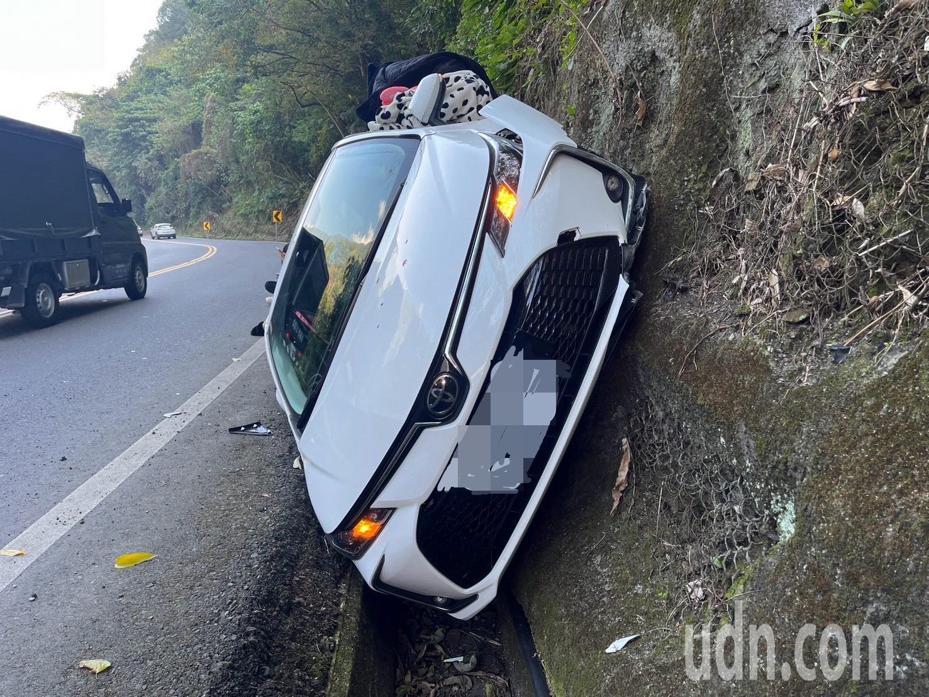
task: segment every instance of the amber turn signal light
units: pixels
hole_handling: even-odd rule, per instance
[[[369,509],[349,528],[332,533],[329,537],[332,544],[340,551],[351,558],[356,559],[362,555],[367,548],[379,535],[393,512],[393,509]]]
[[[497,187],[495,198],[496,209],[509,221],[512,221],[518,203],[518,199],[516,194],[510,186],[505,183],[500,183]]]
[[[360,542],[366,542],[375,539],[381,530],[384,523],[377,520],[371,517],[365,516],[358,521],[351,530],[350,534],[353,540]]]

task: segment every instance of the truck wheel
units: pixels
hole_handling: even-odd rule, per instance
[[[142,299],[146,295],[147,287],[147,274],[144,266],[139,260],[135,260],[132,265],[129,282],[124,287],[128,297],[132,300]]]
[[[26,321],[34,326],[41,327],[52,325],[58,319],[59,295],[50,276],[39,273],[31,280],[26,290],[25,304],[22,309],[22,313]]]

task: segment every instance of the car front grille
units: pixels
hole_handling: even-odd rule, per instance
[[[515,349],[530,359],[554,359],[558,361],[555,414],[534,457],[526,469],[525,481],[510,493],[476,493],[464,488],[436,489],[420,508],[417,529],[417,540],[420,550],[435,567],[452,581],[465,588],[472,586],[489,573],[511,536],[547,463],[589,366],[593,350],[600,336],[621,275],[621,249],[616,238],[595,238],[561,245],[546,252],[528,270],[517,286],[502,338],[493,361],[494,366]],[[492,366],[478,399],[478,406],[487,389]],[[469,425],[476,421],[473,412]]]

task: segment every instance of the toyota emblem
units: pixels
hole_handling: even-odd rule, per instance
[[[442,373],[435,378],[426,396],[426,406],[431,415],[435,418],[443,418],[452,412],[457,404],[459,393],[459,384],[457,379],[449,373]]]

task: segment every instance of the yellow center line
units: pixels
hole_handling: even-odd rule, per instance
[[[160,241],[159,244],[171,244],[201,247],[208,249],[205,253],[194,259],[157,270],[153,272],[149,273],[148,277],[151,278],[189,267],[213,257],[218,251],[216,247],[212,245],[186,242],[172,242]],[[87,296],[104,289],[93,290],[81,292],[61,298],[59,302],[64,302]],[[0,318],[6,317],[14,314],[14,310],[0,310]]]
[[[202,255],[194,259],[171,266],[154,271],[149,274],[149,278],[155,277],[167,273],[185,268],[209,259],[217,253],[217,248],[212,245],[207,245],[195,243],[179,242],[162,242],[165,244],[171,244],[204,247],[208,250]]]

